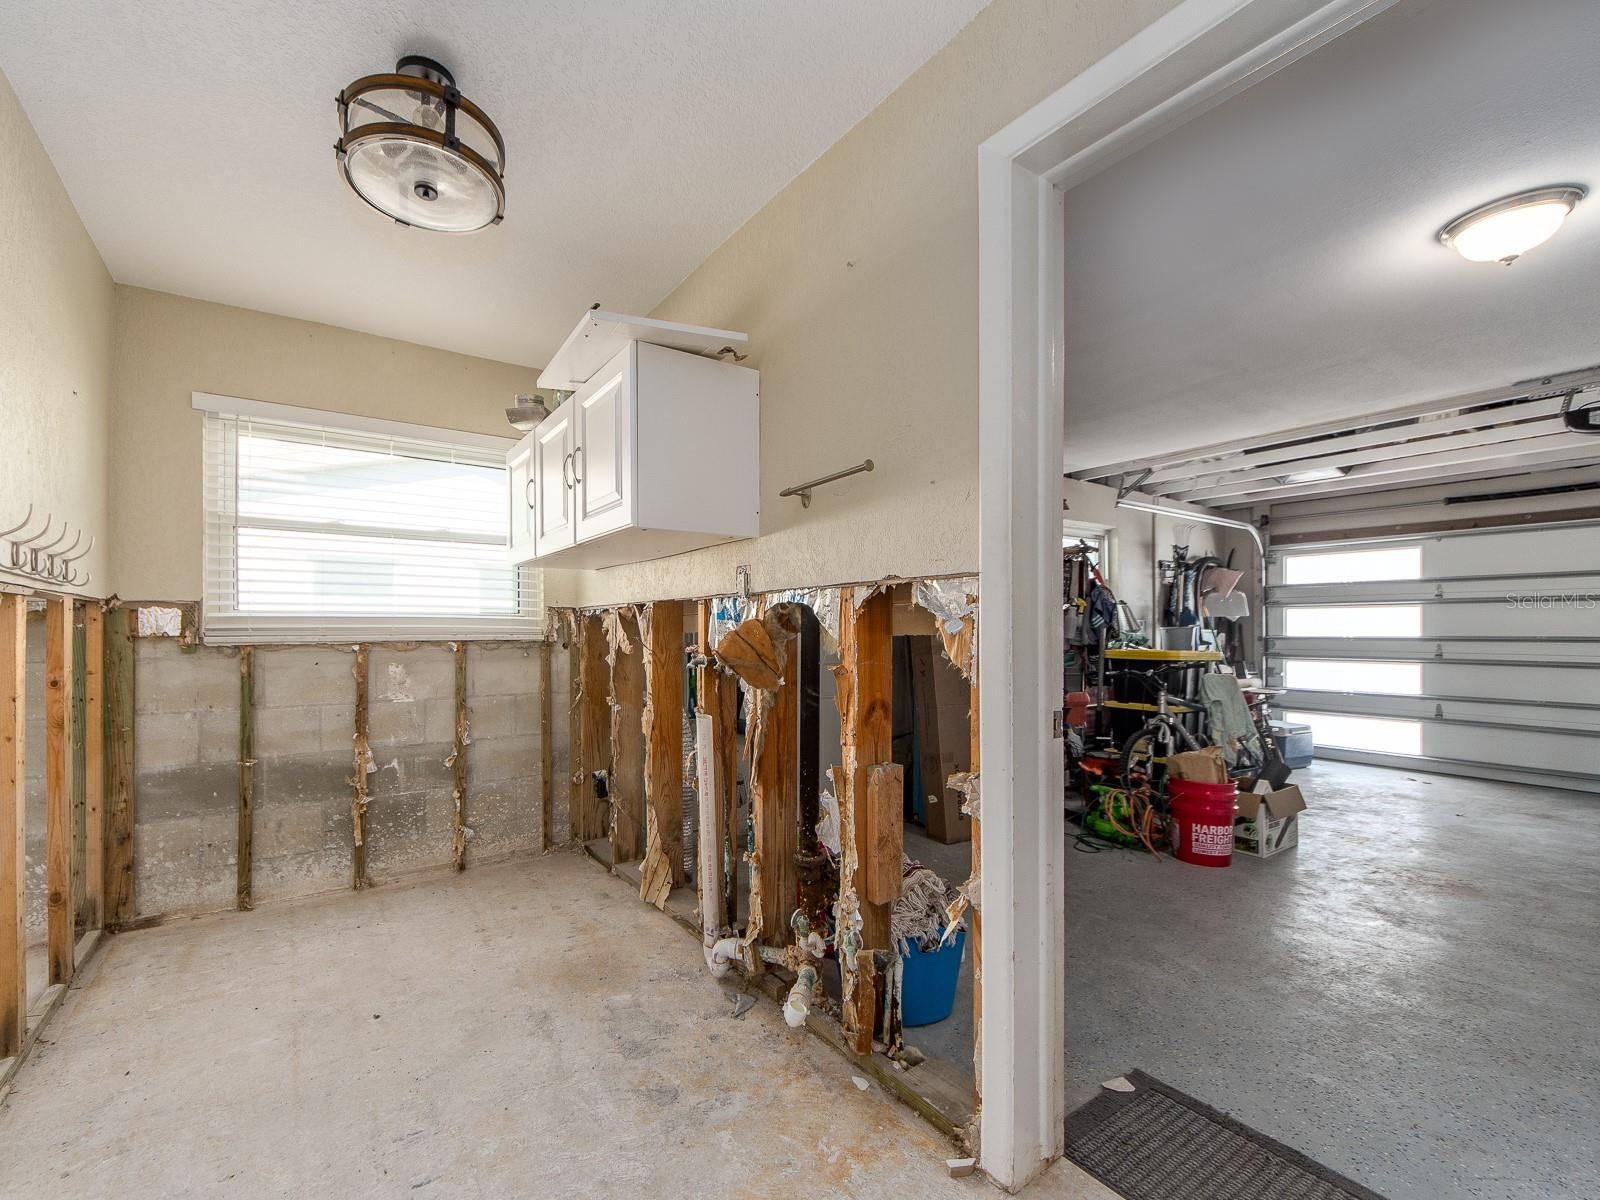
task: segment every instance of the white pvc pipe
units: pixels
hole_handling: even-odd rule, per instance
[[[724,938],[713,940],[709,934],[704,947],[705,961],[712,976],[718,978],[726,976],[732,965],[740,956],[738,938]]]
[[[796,981],[790,990],[783,1009],[786,1022],[791,1028],[800,1028],[805,1024],[818,980],[818,973],[815,967],[808,965],[800,967]]]

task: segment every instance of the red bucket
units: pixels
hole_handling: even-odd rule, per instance
[[[1231,862],[1233,843],[1233,827],[1237,806],[1237,791],[1234,783],[1214,784],[1177,779],[1169,781],[1171,809],[1171,832],[1173,851],[1179,860],[1200,866],[1227,867]]]

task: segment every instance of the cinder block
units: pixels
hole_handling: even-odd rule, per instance
[[[239,717],[236,709],[208,708],[199,710],[199,745],[200,761],[207,763],[229,762],[237,765],[239,748]]]
[[[353,704],[355,687],[353,674],[354,656],[349,650],[312,647],[264,651],[257,656],[258,705],[277,707],[339,703]]]
[[[200,721],[193,711],[177,712],[149,712],[138,715],[135,721],[134,752],[134,767],[136,775],[194,765],[200,763]]]
[[[355,727],[354,705],[353,699],[347,703],[324,704],[320,708],[321,734],[321,746],[323,753],[353,755]]]
[[[231,764],[197,764],[158,771],[135,771],[135,825],[220,813],[237,814],[237,768]]]
[[[373,701],[369,707],[369,745],[376,751],[381,747],[418,744],[423,738],[424,702],[408,700],[404,701]]]
[[[455,734],[455,705],[453,696],[448,699],[429,699],[424,706],[424,714],[422,740],[431,743],[453,742]]]
[[[493,739],[475,743],[469,747],[469,780],[484,784],[521,777],[537,777],[539,773],[538,749],[533,739]]]
[[[307,705],[295,707],[257,707],[254,716],[256,758],[261,759],[316,754],[322,751],[323,710],[320,706]]]
[[[449,789],[453,783],[452,769],[444,764],[451,751],[449,744],[417,744],[403,746],[389,746],[374,754],[375,772],[369,776],[369,788],[374,795],[428,789]]]
[[[540,800],[538,779],[519,778],[486,784],[469,793],[468,824],[474,834],[468,851],[490,857],[531,851],[539,845]]]
[[[531,643],[514,643],[491,648],[473,645],[468,648],[468,697],[479,696],[527,694],[536,695],[538,686],[538,663]]]
[[[474,740],[535,736],[539,725],[538,697],[533,694],[502,696],[484,696],[470,702],[471,733]]]
[[[376,648],[371,653],[369,664],[371,694],[373,698],[401,702],[454,697],[454,658],[448,647],[430,645],[407,651]]]

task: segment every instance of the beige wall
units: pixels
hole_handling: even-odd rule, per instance
[[[128,599],[197,599],[202,593],[202,414],[193,409],[191,393],[196,391],[473,432],[515,436],[502,413],[516,393],[532,390],[539,371],[319,324],[119,285],[115,303],[113,435],[116,451],[111,460],[115,589]],[[561,600],[560,572],[548,584],[554,601]]]
[[[55,517],[57,531],[65,520],[96,539],[95,549],[77,565],[92,573],[85,594],[103,593],[108,559],[106,464],[113,291],[109,275],[7,80],[0,74],[0,453],[0,530],[19,523],[31,502],[36,517],[28,532],[38,531],[47,512]]]
[[[983,140],[1173,6],[1173,0],[995,0],[966,29],[736,233],[658,307],[657,316],[749,332],[752,364],[762,371],[761,452],[762,538],[652,563],[604,570],[579,579],[587,603],[729,592],[738,564],[751,564],[755,589],[967,571],[977,568],[977,147]],[[781,489],[857,462],[871,456],[877,470],[819,491],[810,509],[776,495]],[[714,446],[708,445],[707,470],[715,467]]]

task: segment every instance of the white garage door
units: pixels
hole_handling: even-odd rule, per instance
[[[1269,559],[1268,680],[1290,689],[1281,700],[1286,717],[1312,726],[1322,755],[1600,791],[1600,524],[1453,533],[1401,541],[1296,546],[1275,551]]]

